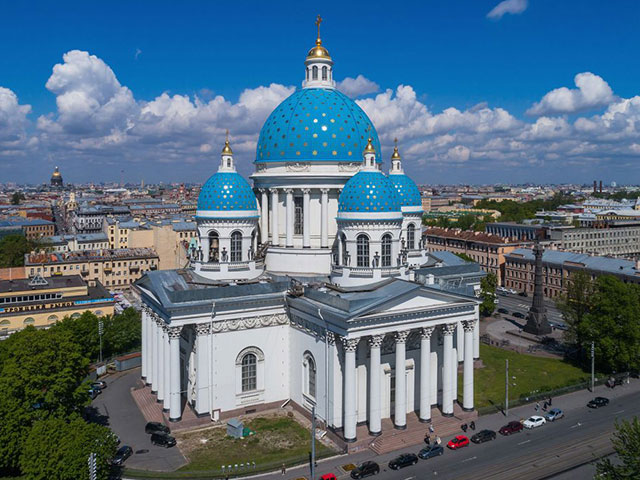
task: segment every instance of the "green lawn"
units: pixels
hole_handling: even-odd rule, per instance
[[[257,417],[246,422],[245,426],[256,432],[255,435],[241,439],[234,439],[226,436],[226,427],[216,428],[195,432],[175,435],[178,439],[181,450],[190,462],[178,471],[208,471],[220,469],[221,465],[231,465],[255,461],[257,469],[268,464],[274,464],[276,469],[281,463],[290,463],[307,459],[310,449],[310,432],[303,427],[292,418],[287,416],[274,415],[265,417]],[[319,442],[315,442],[317,455],[329,454],[330,449]]]
[[[494,404],[503,404],[505,395],[505,360],[509,359],[509,375],[510,379],[509,396],[510,401],[537,392],[543,392],[575,384],[589,380],[590,374],[560,359],[540,357],[518,353],[492,346],[480,344],[480,357],[485,367],[474,371],[474,382],[475,404],[476,408],[480,408]],[[462,401],[463,386],[462,381],[462,373],[460,373],[458,392],[460,401]]]

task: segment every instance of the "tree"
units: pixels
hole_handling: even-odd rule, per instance
[[[53,418],[37,421],[31,429],[24,443],[24,447],[20,460],[21,471],[30,480],[46,480],[54,478],[61,480],[89,480],[88,463],[90,453],[96,453],[97,479],[105,480],[109,478],[110,468],[109,463],[115,454],[117,447],[116,440],[108,428],[95,424],[88,423],[78,416],[74,416],[68,421],[62,418]]]
[[[470,256],[464,253],[458,253],[452,252],[453,254],[457,256],[463,260],[467,262],[476,262]]]
[[[579,337],[578,332],[580,326],[583,322],[586,315],[590,310],[595,290],[595,285],[590,276],[584,271],[580,270],[571,274],[568,280],[567,289],[567,293],[561,297],[556,303],[569,329],[565,333],[565,339],[581,348],[587,340]]]
[[[496,290],[498,281],[496,275],[492,273],[488,273],[481,281],[480,285],[481,289],[480,296],[482,302],[479,308],[481,316],[490,316],[495,311],[496,305]]]
[[[601,479],[610,480],[640,478],[640,422],[636,416],[630,421],[623,420],[615,423],[616,431],[613,436],[612,441],[613,447],[621,464],[613,464],[609,458],[603,459],[596,464],[596,478]]]
[[[29,430],[34,422],[52,417],[66,417],[76,412],[89,403],[88,389],[84,381],[88,372],[88,360],[82,355],[82,350],[69,333],[59,329],[37,330],[30,326],[0,342],[0,474],[18,471],[20,453]]]
[[[20,234],[13,234],[5,236],[0,239],[0,268],[24,266],[24,258],[25,254],[30,253],[37,245],[33,242],[29,241],[26,237]]]
[[[466,214],[459,217],[456,223],[456,227],[461,229],[464,230],[470,230],[473,226],[476,221],[476,216],[475,216],[471,214]]]
[[[15,191],[17,192],[14,192],[11,198],[11,204],[14,205],[19,205],[23,199],[25,201],[25,197],[23,193],[19,191]]]

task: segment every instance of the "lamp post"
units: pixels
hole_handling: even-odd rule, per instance
[[[505,416],[508,416],[509,402],[509,363],[508,359],[506,359],[505,380]]]
[[[316,418],[315,413],[315,405],[313,405],[311,415],[311,449],[310,470],[310,474],[311,480],[315,480],[315,422]]]
[[[595,384],[595,376],[594,367],[595,361],[594,363],[595,355],[595,343],[593,340],[591,343],[591,390],[592,394],[594,392]]]
[[[102,344],[103,326],[103,322],[102,318],[99,318],[98,323],[99,343],[100,347],[99,360],[101,364],[103,360],[102,348]]]

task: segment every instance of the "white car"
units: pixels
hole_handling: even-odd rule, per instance
[[[509,293],[513,294],[513,295],[517,294],[516,290],[512,289],[509,289]]]
[[[546,419],[541,416],[531,416],[531,417],[524,421],[523,424],[524,427],[530,429],[542,426],[546,423]]]

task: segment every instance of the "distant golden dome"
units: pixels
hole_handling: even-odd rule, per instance
[[[228,138],[225,142],[225,145],[222,150],[222,155],[233,155],[233,153],[229,143]]]
[[[372,139],[370,136],[368,139],[368,142],[364,150],[364,153],[367,154],[375,154],[376,152],[374,147],[372,143]]]
[[[394,139],[395,144],[393,153],[391,157],[391,160],[401,160],[401,157],[399,153],[397,143],[397,139]]]
[[[60,174],[58,167],[56,166],[54,171],[52,175],[52,177],[59,177],[61,176],[61,172]]]

